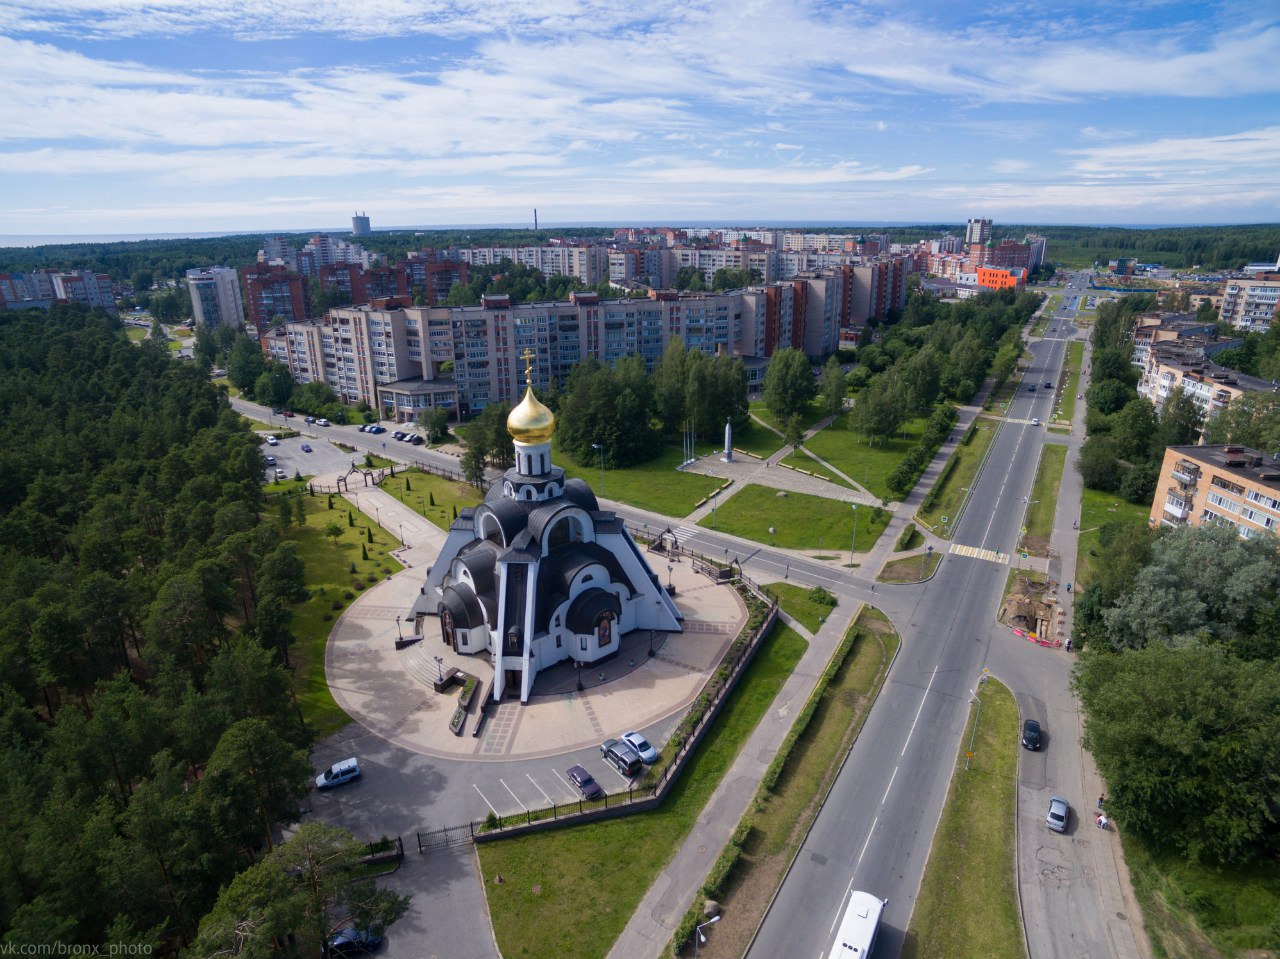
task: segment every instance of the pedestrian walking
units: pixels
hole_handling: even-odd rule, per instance
[[[1100,795],[1097,802],[1097,807],[1099,810],[1103,809],[1105,799],[1104,795]]]

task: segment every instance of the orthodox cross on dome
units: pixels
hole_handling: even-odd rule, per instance
[[[526,379],[528,388],[532,388],[532,374],[534,354],[531,349],[526,348],[521,355],[526,365]]]

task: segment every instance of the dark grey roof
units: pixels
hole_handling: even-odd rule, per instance
[[[447,608],[456,628],[469,629],[478,627],[486,624],[484,609],[478,599],[469,588],[450,585],[444,589],[437,613]]]
[[[570,606],[566,616],[566,626],[572,633],[581,634],[593,632],[601,616],[607,612],[613,612],[615,617],[621,614],[621,602],[615,594],[602,588],[592,587],[578,596]]]
[[[457,561],[463,564],[470,574],[477,593],[481,595],[488,593],[496,593],[494,578],[496,561],[499,553],[499,546],[487,540],[474,540],[462,546],[457,555]]]
[[[486,509],[493,514],[498,521],[502,533],[504,545],[509,545],[517,533],[526,527],[531,506],[542,504],[520,501],[503,496],[500,488],[496,486],[489,490],[481,510]]]
[[[540,562],[536,592],[540,606],[535,612],[535,629],[539,634],[546,631],[551,612],[569,595],[571,584],[584,567],[593,564],[603,565],[609,574],[611,582],[626,586],[630,595],[636,594],[636,588],[624,571],[617,559],[608,549],[596,543],[577,543],[556,549]]]
[[[594,493],[586,481],[579,478],[573,478],[566,481],[562,498],[567,499],[589,512],[595,512],[599,510],[598,502]]]

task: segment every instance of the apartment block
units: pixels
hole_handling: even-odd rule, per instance
[[[449,257],[473,265],[497,265],[505,259],[528,266],[539,271],[545,276],[560,275],[578,277],[585,285],[594,285],[609,275],[609,250],[603,246],[585,245],[552,244],[543,246],[468,248],[449,251]]]
[[[1235,279],[1228,281],[1223,291],[1220,313],[1221,320],[1245,332],[1265,332],[1275,321],[1280,304],[1280,273],[1262,273],[1251,279]]]
[[[1246,393],[1272,393],[1280,390],[1274,382],[1250,376],[1219,366],[1206,358],[1203,344],[1191,342],[1155,345],[1148,351],[1137,390],[1159,409],[1179,389],[1193,400],[1207,418],[1227,408],[1234,399]]]
[[[442,306],[446,304],[451,290],[456,284],[468,282],[468,264],[459,260],[440,259],[426,251],[408,253],[408,261],[404,267],[410,291],[415,297],[421,297],[428,306]]]
[[[1151,526],[1198,526],[1212,524],[1232,526],[1244,538],[1276,533],[1280,522],[1280,464],[1274,456],[1241,446],[1185,446],[1166,448],[1149,520]]]
[[[302,276],[283,265],[275,265],[259,262],[253,266],[242,268],[240,274],[243,289],[246,321],[262,334],[276,323],[286,321],[303,322],[310,314],[309,290]]]
[[[0,303],[10,309],[38,308],[47,310],[56,302],[80,303],[90,308],[99,307],[114,315],[117,309],[109,275],[83,271],[38,270],[30,273],[0,274]]]
[[[1133,342],[1132,364],[1140,369],[1146,366],[1150,350],[1158,345],[1182,342],[1199,346],[1202,350],[1202,356],[1206,358],[1223,349],[1238,347],[1243,343],[1243,339],[1217,339],[1214,335],[1217,323],[1199,323],[1192,313],[1164,311],[1137,315],[1132,336]]]
[[[969,246],[986,244],[992,237],[992,220],[984,218],[970,218],[967,223],[964,243]]]
[[[238,329],[245,325],[245,315],[238,274],[234,268],[220,266],[192,269],[185,273],[192,304],[194,321],[210,328],[225,326]]]

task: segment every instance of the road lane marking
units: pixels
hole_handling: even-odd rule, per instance
[[[898,768],[896,765],[889,783],[882,798],[882,806],[884,805],[897,773]]]
[[[528,812],[528,809],[514,792],[507,785],[503,779],[499,779],[499,781],[523,810]]]
[[[472,785],[485,803],[495,815],[498,815],[496,808],[491,804],[480,790],[477,784]]]
[[[872,826],[869,831],[866,839],[855,864],[855,870],[859,867],[874,832],[875,827],[878,823],[878,815],[873,821]]]
[[[929,683],[921,697],[921,701],[905,742],[900,757],[904,756],[913,735],[922,711],[924,703],[936,677],[940,664],[937,664],[933,672]]]

